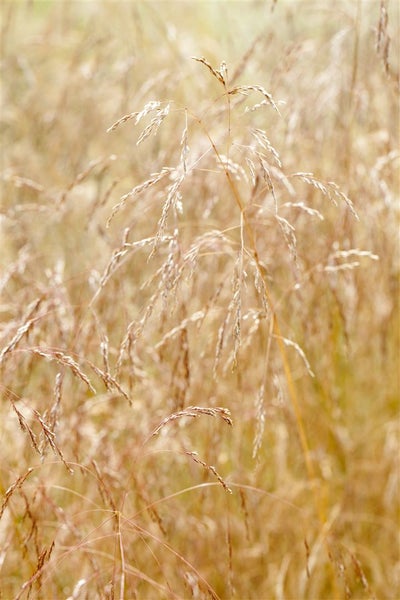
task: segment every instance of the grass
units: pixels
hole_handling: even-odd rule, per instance
[[[0,598],[79,598],[396,599],[400,594],[399,515],[399,359],[398,8],[394,2],[278,2],[4,2],[2,8],[2,148],[0,384],[1,393],[0,538]]]

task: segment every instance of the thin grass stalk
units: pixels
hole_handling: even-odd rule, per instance
[[[263,285],[265,300],[271,311],[273,334],[277,335],[278,346],[282,361],[290,399],[295,416],[296,424],[308,477],[313,494],[313,499],[316,512],[321,528],[329,564],[331,568],[334,590],[338,592],[336,576],[330,557],[331,556],[326,529],[326,516],[322,496],[316,486],[316,473],[312,458],[303,417],[298,396],[291,372],[284,342],[275,308],[267,282],[264,269],[261,264],[256,245],[253,230],[247,218],[244,205],[241,199],[240,194],[230,173],[221,157],[220,153],[203,122],[198,116],[192,115],[207,137],[226,177],[234,199],[240,211],[241,219],[249,239],[249,243],[258,272]]]

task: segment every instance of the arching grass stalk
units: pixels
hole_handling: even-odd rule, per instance
[[[265,301],[270,310],[270,317],[272,321],[272,327],[267,327],[267,335],[276,337],[284,371],[290,400],[295,416],[296,425],[308,477],[313,494],[314,505],[321,528],[321,535],[325,545],[328,557],[328,561],[331,566],[334,589],[338,592],[334,568],[331,561],[331,554],[327,537],[327,521],[325,508],[320,490],[316,483],[316,470],[311,455],[310,447],[296,387],[294,383],[289,361],[276,310],[266,278],[266,271],[261,263],[256,244],[254,233],[247,217],[245,207],[233,178],[215,143],[203,122],[201,118],[194,114],[190,113],[201,128],[209,141],[217,159],[226,176],[227,182],[240,213],[241,230],[245,230],[248,237],[250,250],[261,282]],[[229,145],[231,137],[230,95],[225,78],[226,69],[215,70],[205,59],[194,59],[205,64],[223,86],[227,100],[228,122],[228,129],[227,136]],[[226,154],[229,155],[229,149]]]

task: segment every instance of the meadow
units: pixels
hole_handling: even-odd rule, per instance
[[[399,335],[399,5],[393,0],[159,1],[2,1],[2,54],[0,267],[0,599],[78,599],[397,600],[400,596],[399,505]]]

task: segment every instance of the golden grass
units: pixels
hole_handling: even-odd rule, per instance
[[[393,2],[158,2],[37,2],[33,0],[2,4],[2,149],[0,383],[1,392],[0,537],[0,598],[208,598],[267,599],[398,598],[400,593],[399,516],[399,217],[398,6]]]

